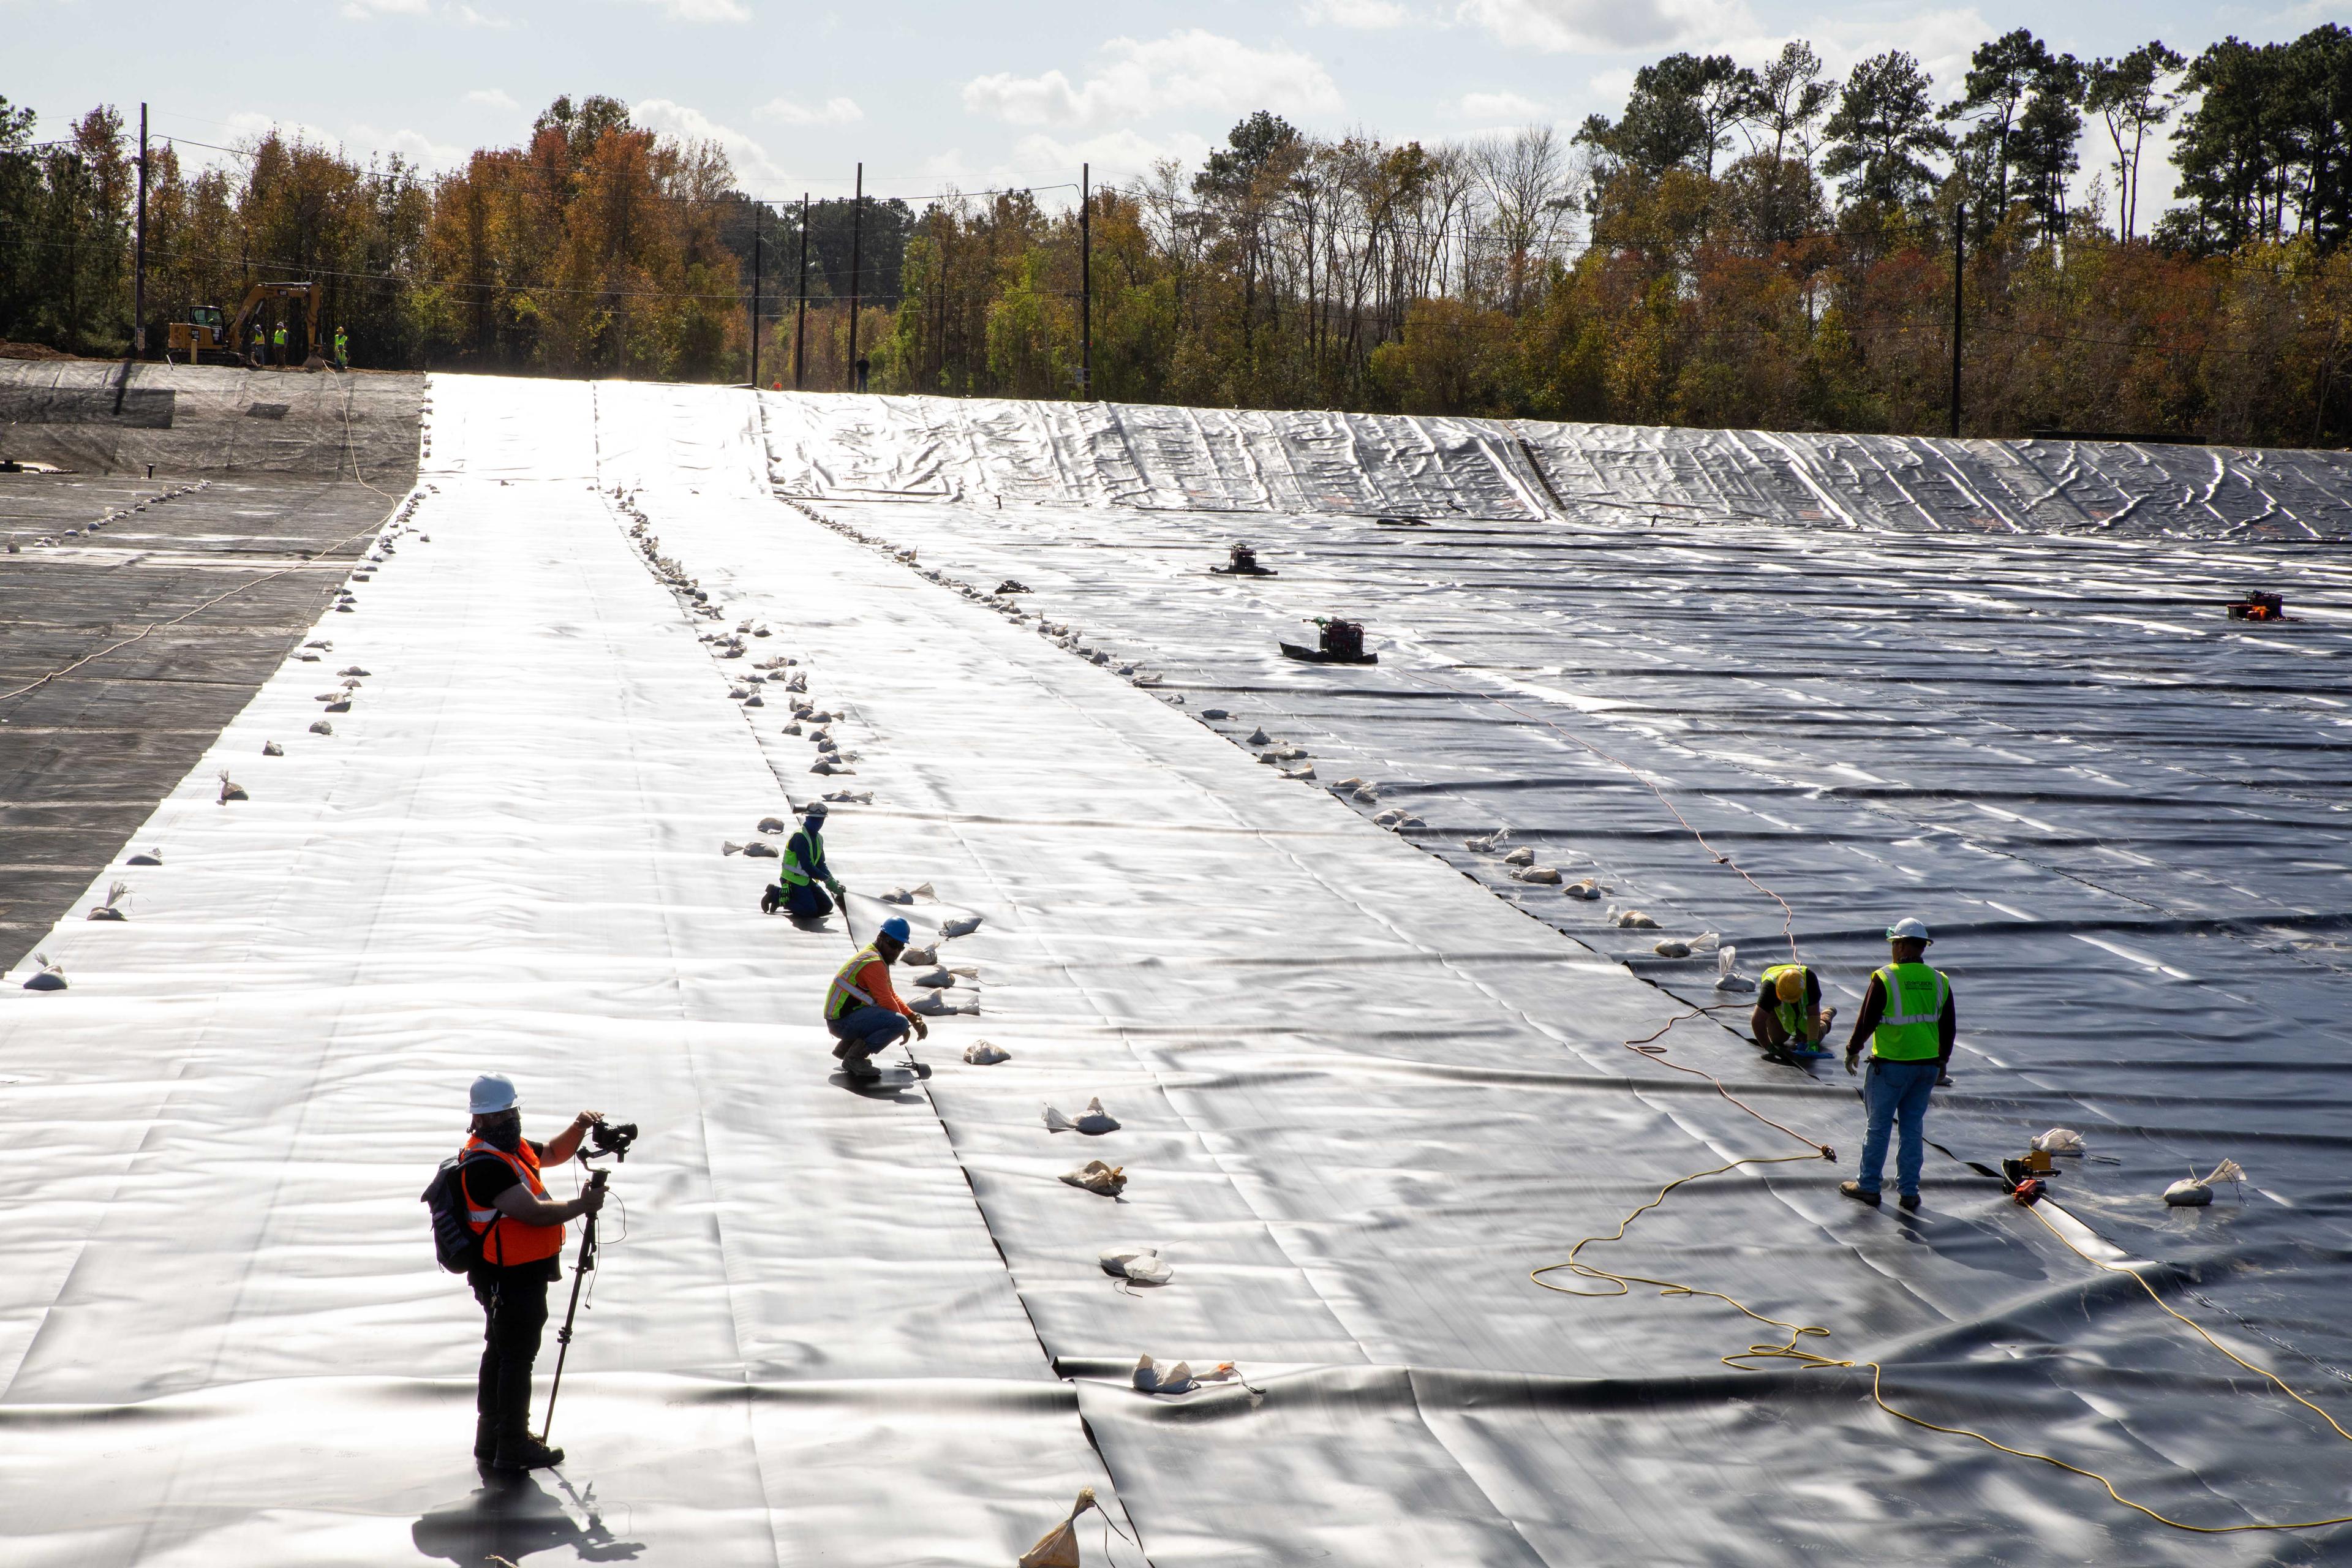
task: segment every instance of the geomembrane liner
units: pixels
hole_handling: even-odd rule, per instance
[[[2308,542],[1907,531],[1861,507],[1667,526],[1562,499],[1569,454],[1606,476],[1682,440],[1523,427],[1536,453],[1471,422],[752,395],[716,389],[433,378],[430,544],[403,544],[336,638],[372,675],[331,741],[303,738],[314,676],[268,685],[133,841],[163,844],[121,925],[64,921],[47,946],[74,988],[0,994],[1,1178],[24,1267],[0,1287],[0,1449],[25,1561],[1011,1563],[1093,1485],[1116,1562],[1180,1563],[2325,1561],[2338,1533],[2191,1535],[2110,1501],[2096,1482],[1885,1415],[1863,1367],[1740,1356],[1790,1339],[1721,1300],[1532,1270],[1695,1173],[1580,1262],[1680,1283],[1819,1328],[1801,1347],[1828,1363],[1879,1363],[1886,1401],[1918,1418],[2052,1453],[2204,1526],[2349,1512],[2343,1439],[2097,1263],[2145,1258],[2166,1301],[2321,1405],[2341,1412],[2339,569]],[[486,1495],[464,1461],[477,1314],[433,1271],[415,1192],[460,1129],[471,1073],[494,1065],[522,1083],[529,1127],[593,1104],[645,1128],[567,1374],[556,1436],[572,1460],[518,1495]],[[1738,1039],[1711,952],[1654,953],[1711,931],[1764,964],[1789,924],[1849,1018],[1885,925],[1917,913],[1936,929],[1962,1023],[1917,1216],[1839,1198],[1862,1133],[1837,1061],[1775,1067]],[[835,872],[862,895],[928,884],[984,920],[936,957],[980,1015],[935,1018],[903,1074],[868,1092],[837,1080],[817,1003],[850,937],[756,910],[773,867],[720,852],[849,784],[825,829]],[[815,774],[787,703],[736,703],[746,666],[787,654],[856,755],[848,780]],[[2042,1223],[1969,1164],[2083,1131]],[[1322,614],[1368,626],[1368,668],[1307,666],[1274,652]],[[2221,619],[2221,596],[2258,571],[2299,621],[2249,629]],[[2252,1174],[2206,1209],[2168,1209],[2175,1177],[2237,1157]],[[1238,1367],[1181,1396],[1135,1387],[1137,1358]],[[2295,464],[2274,454],[2155,456],[2223,463],[2212,504]],[[1511,877],[1502,849],[1611,889],[1592,904]],[[935,481],[935,500],[847,500],[852,480]],[[1099,1136],[1047,1131],[1040,1108],[1110,1110]],[[742,659],[697,639],[746,621],[774,629]],[[1110,1278],[1104,1254],[1155,1252],[1165,1282]],[[1213,578],[1244,537],[1278,578]],[[1086,1159],[1119,1167],[1117,1197],[1062,1179]],[[1255,763],[1259,728],[1317,771]],[[234,761],[250,802],[220,805],[215,773]],[[1610,903],[1658,919],[1653,931],[1603,926]]]

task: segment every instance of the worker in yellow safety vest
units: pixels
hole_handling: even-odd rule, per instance
[[[779,882],[765,889],[761,906],[764,913],[784,912],[795,920],[813,921],[829,914],[836,902],[846,898],[842,885],[832,872],[826,860],[822,831],[828,816],[827,805],[821,800],[808,806],[801,829],[791,835],[779,861]]]
[[[1892,963],[1874,973],[1845,1053],[1846,1070],[1853,1073],[1866,1040],[1872,1056],[1864,1093],[1869,1120],[1857,1178],[1841,1184],[1842,1194],[1876,1208],[1880,1205],[1883,1171],[1891,1129],[1900,1132],[1896,1175],[1902,1208],[1916,1210],[1924,1156],[1924,1120],[1933,1089],[1943,1080],[1956,1037],[1956,1013],[1949,977],[1923,962],[1931,939],[1923,921],[1907,917],[1887,930]]]
[[[1792,963],[1769,966],[1759,978],[1759,998],[1750,1018],[1752,1037],[1769,1055],[1785,1060],[1790,1048],[1819,1048],[1825,1040],[1836,1015],[1835,1006],[1822,1007],[1819,979],[1808,965]]]
[[[275,327],[272,333],[272,344],[275,362],[281,366],[286,363],[286,353],[288,338],[287,328],[281,321]]]
[[[349,368],[348,340],[345,330],[339,326],[335,331],[333,339],[335,367],[339,372],[347,372]]]
[[[910,939],[910,926],[903,917],[893,916],[884,921],[874,941],[852,956],[836,973],[828,991],[824,1009],[825,1025],[837,1042],[833,1053],[852,1079],[869,1079],[880,1076],[869,1059],[877,1052],[902,1039],[910,1027],[918,1038],[927,1037],[927,1025],[896,994],[887,973]]]

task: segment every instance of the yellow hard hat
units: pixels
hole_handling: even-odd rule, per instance
[[[1805,992],[1805,976],[1802,969],[1791,968],[1783,971],[1776,979],[1775,989],[1779,999],[1783,1002],[1793,1003],[1801,1001]]]

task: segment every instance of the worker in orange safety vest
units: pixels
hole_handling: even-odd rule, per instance
[[[472,1121],[458,1169],[469,1222],[479,1241],[482,1263],[468,1272],[469,1285],[486,1314],[485,1346],[478,1371],[476,1459],[496,1469],[516,1471],[561,1464],[562,1454],[530,1436],[528,1423],[532,1370],[548,1314],[547,1288],[559,1278],[567,1221],[602,1209],[604,1191],[593,1185],[562,1203],[550,1198],[541,1176],[542,1167],[572,1160],[588,1129],[603,1119],[597,1112],[583,1110],[562,1133],[541,1144],[522,1138],[519,1097],[510,1078],[488,1073],[476,1079],[468,1100]]]

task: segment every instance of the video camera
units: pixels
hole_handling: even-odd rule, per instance
[[[625,1162],[628,1150],[640,1134],[635,1123],[614,1123],[599,1121],[591,1124],[589,1130],[593,1150],[583,1153],[583,1160],[611,1155],[617,1162]]]

